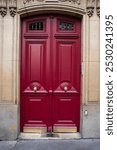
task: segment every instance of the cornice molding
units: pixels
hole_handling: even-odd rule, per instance
[[[66,2],[77,3],[79,6],[81,4],[81,0],[58,0],[59,3],[59,1],[62,2]],[[45,1],[43,0],[23,0],[23,4],[27,4],[33,2],[37,2],[35,1],[40,2]],[[54,3],[54,0],[53,1]]]
[[[3,18],[7,13],[7,11],[8,9],[10,14],[13,18],[16,15],[17,11],[17,0],[0,0],[0,13]],[[87,0],[86,3],[86,10],[87,14],[89,17],[93,16],[95,7],[96,5],[96,12],[99,17],[100,17],[100,0]],[[34,4],[38,3],[42,4],[42,2],[47,3],[49,1],[54,3],[55,2],[60,2],[60,3],[64,2],[62,3],[67,2],[75,4],[73,5],[76,6],[76,4],[81,5],[81,0],[50,0],[52,1],[48,0],[21,0],[21,4],[22,2],[25,6],[27,3],[27,6],[26,7],[33,4],[34,2]],[[79,7],[81,7],[80,5]]]
[[[45,1],[43,0],[23,0],[23,4],[31,3],[32,2],[37,2],[35,1],[40,2]]]
[[[66,2],[77,3],[79,6],[81,4],[81,0],[58,0],[61,2]]]

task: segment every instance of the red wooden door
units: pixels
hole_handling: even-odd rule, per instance
[[[81,20],[68,17],[52,16],[42,16],[36,18],[24,19],[22,22],[22,40],[21,63],[21,93],[20,91],[21,99],[21,107],[20,105],[21,113],[21,131],[26,131],[30,128],[42,130],[49,132],[76,132],[79,130],[80,122],[80,73],[81,51],[81,43],[80,39],[81,25]]]

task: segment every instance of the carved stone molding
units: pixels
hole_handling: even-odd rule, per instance
[[[64,2],[70,2],[77,3],[79,6],[81,2],[81,0],[59,0],[57,1]],[[33,2],[37,2],[35,1],[40,2],[45,1],[43,0],[23,0],[23,3],[26,4]],[[54,0],[53,1],[54,3]]]
[[[87,15],[90,17],[93,15],[95,6],[95,0],[87,0],[87,9],[86,7],[87,11]]]
[[[81,4],[81,0],[60,0],[58,1],[65,2],[70,2],[77,3],[79,6]]]
[[[14,17],[16,15],[17,9],[16,7],[9,7],[9,11],[11,16]]]
[[[0,13],[3,18],[7,13],[7,0],[0,0]]]
[[[97,5],[96,8],[97,14],[100,18],[100,0],[97,0]]]
[[[7,13],[7,7],[1,7],[0,5],[0,13],[3,18]]]
[[[26,4],[32,2],[37,2],[35,1],[41,2],[45,0],[23,0],[23,3]]]
[[[9,0],[9,11],[11,16],[14,17],[16,15],[17,9],[17,0]]]

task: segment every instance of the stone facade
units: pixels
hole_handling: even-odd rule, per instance
[[[81,96],[81,126],[80,133],[83,138],[99,138],[99,103],[100,99],[99,94],[99,69],[100,61],[99,57],[100,51],[99,35],[100,27],[100,7],[99,0],[0,0],[0,139],[8,139],[12,140],[17,138],[19,134],[19,119],[20,115],[19,111],[20,95],[19,93],[20,91],[20,33],[21,29],[20,25],[22,17],[26,16],[30,16],[35,14],[54,13],[65,14],[74,16],[78,17],[82,17],[82,46],[81,50],[82,54],[82,73]]]

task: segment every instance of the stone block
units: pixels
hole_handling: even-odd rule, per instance
[[[83,116],[82,120],[83,118],[82,124],[83,122],[82,127],[82,137],[85,138],[99,138],[100,136],[100,111],[99,104],[91,104],[89,105],[84,105],[83,108]]]
[[[19,125],[18,112],[18,107],[17,105],[9,104],[11,105],[7,104],[0,104],[0,140],[13,140],[17,139],[19,129]]]

